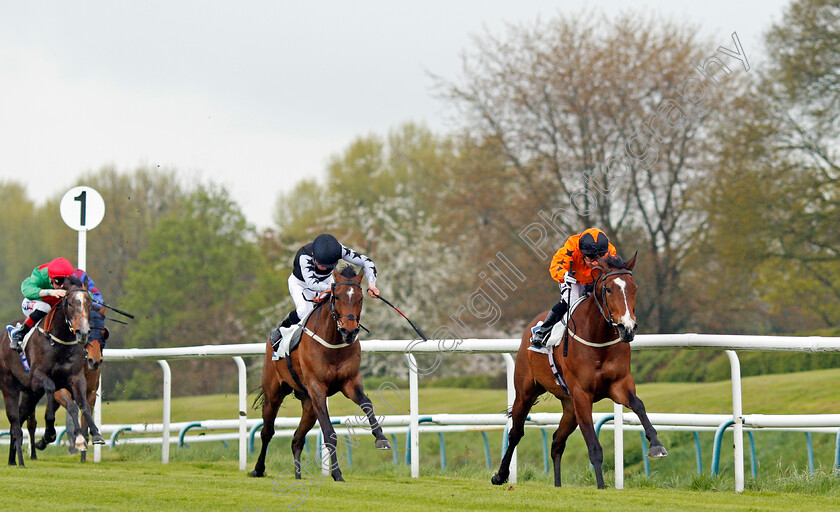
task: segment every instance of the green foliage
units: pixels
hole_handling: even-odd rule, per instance
[[[165,217],[149,232],[147,245],[128,269],[124,305],[138,317],[125,344],[130,347],[169,346],[249,342],[251,332],[241,322],[251,313],[245,310],[247,299],[264,264],[252,242],[253,235],[240,211],[223,190],[200,186],[185,198],[171,214]],[[225,382],[225,378],[200,372],[184,379],[185,392],[206,391]],[[208,366],[196,362],[192,372]]]
[[[767,37],[769,63],[754,81],[724,107],[727,117],[717,128],[719,140],[714,174],[709,187],[701,191],[703,208],[709,215],[708,229],[696,239],[694,268],[698,272],[694,281],[699,312],[707,308],[708,314],[698,329],[716,332],[795,332],[840,324],[840,314],[835,306],[840,295],[840,239],[836,227],[840,221],[837,138],[840,133],[840,88],[836,85],[840,56],[840,14],[835,1],[796,0],[788,7],[784,22],[773,25]],[[733,283],[737,283],[737,297],[731,297]]]

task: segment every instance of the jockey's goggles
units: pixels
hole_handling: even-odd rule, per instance
[[[584,254],[583,257],[590,260],[598,260],[602,258],[606,255],[606,253],[602,253],[600,254],[596,254],[592,255],[588,254]]]
[[[64,283],[65,278],[63,277],[56,277],[51,279],[52,283],[55,287],[59,287],[63,285]]]

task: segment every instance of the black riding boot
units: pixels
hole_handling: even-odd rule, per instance
[[[532,345],[538,348],[543,348],[545,345],[545,341],[554,326],[562,317],[568,309],[568,305],[561,299],[549,312],[542,325],[533,336],[531,341]]]
[[[281,327],[283,328],[287,328],[299,322],[301,320],[297,314],[296,310],[293,310],[286,316],[276,328],[271,331],[270,336],[270,341],[275,350],[277,349],[282,336],[280,331]]]

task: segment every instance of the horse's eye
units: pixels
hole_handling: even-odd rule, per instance
[[[611,294],[612,291],[610,287],[605,287],[605,290],[607,294]]]

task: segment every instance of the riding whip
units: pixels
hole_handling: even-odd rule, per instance
[[[399,313],[402,317],[406,319],[411,326],[424,341],[429,341],[426,337],[418,327],[403,313],[395,306],[387,300],[380,295],[377,297]]]
[[[96,301],[94,300],[93,302],[100,305],[105,307],[115,312],[125,316],[131,319],[135,319],[135,316],[131,314],[114,307],[104,303],[105,302]]]

